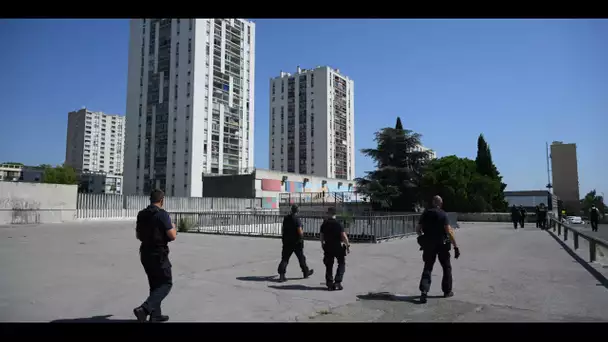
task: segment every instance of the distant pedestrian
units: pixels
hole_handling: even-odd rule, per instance
[[[599,221],[601,214],[598,208],[593,204],[590,210],[589,214],[591,227],[593,232],[597,232],[598,231],[598,227]]]
[[[538,223],[540,228],[544,230],[547,229],[548,209],[543,202],[538,207],[537,219],[537,223]]]
[[[346,256],[350,249],[349,240],[342,225],[336,219],[336,212],[334,208],[328,208],[328,218],[322,224],[320,230],[320,238],[324,255],[323,260],[326,269],[325,276],[327,289],[331,291],[343,289],[342,283],[344,274],[346,269]],[[334,279],[333,269],[334,261],[337,261],[338,264]]]
[[[303,278],[307,278],[313,274],[314,270],[308,268],[305,255],[304,254],[304,240],[302,223],[298,215],[299,209],[297,205],[293,205],[291,208],[291,213],[284,217],[282,225],[282,244],[281,261],[278,267],[279,281],[283,282],[287,281],[286,274],[286,270],[291,256],[294,252],[299,262],[300,267],[303,274]]]
[[[536,228],[540,228],[540,209],[538,204],[536,207],[535,205],[535,210],[536,224]]]
[[[524,228],[525,221],[527,214],[527,212],[523,206],[524,205],[520,205],[519,208],[520,215],[519,218],[519,223],[522,229],[523,228]]]
[[[511,210],[511,219],[514,226],[515,231],[516,230],[518,229],[518,225],[520,221],[521,212],[520,211],[515,205],[512,205]]]
[[[177,234],[175,226],[171,221],[170,217],[166,211],[162,209],[164,202],[164,193],[160,190],[152,190],[150,197],[150,205],[138,213],[136,224],[136,238],[141,241],[140,252],[140,259],[148,278],[149,288],[149,296],[143,304],[133,310],[138,321],[143,322],[149,315],[149,320],[153,322],[163,322],[169,320],[169,316],[162,315],[161,303],[169,293],[172,287],[172,267],[169,257],[168,242],[175,240]]]
[[[453,244],[456,259],[460,258],[460,252],[455,240],[454,233],[446,213],[441,208],[443,203],[441,196],[435,196],[432,201],[433,207],[424,211],[421,215],[416,230],[419,237],[419,242],[422,248],[424,265],[419,287],[421,292],[420,303],[426,303],[431,284],[431,274],[437,257],[443,270],[441,286],[445,298],[453,296],[452,287],[452,272],[450,251]]]

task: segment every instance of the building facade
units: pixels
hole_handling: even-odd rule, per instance
[[[326,66],[308,70],[298,67],[296,75],[281,72],[280,76],[270,80],[270,117],[269,158],[271,170],[331,178],[350,180],[354,179],[355,171],[354,126],[354,82],[339,71]]]
[[[127,133],[124,187],[125,194],[146,194],[154,188],[163,189],[169,196],[202,197],[202,177],[203,173],[220,174],[238,174],[253,169],[255,24],[242,19],[131,19],[127,93]]]
[[[355,193],[356,182],[339,179],[334,179],[312,175],[300,174],[260,169],[256,169],[248,174],[235,175],[205,176],[203,185],[204,197],[261,198],[263,209],[278,209],[280,204],[288,205],[295,204],[307,206],[310,210],[311,205],[324,203],[337,204],[359,200],[363,198]]]
[[[576,144],[565,144],[559,141],[554,141],[550,147],[553,192],[562,200],[565,206],[574,210],[578,210],[580,206],[580,196],[579,187],[578,166]]]
[[[44,169],[40,167],[28,166],[17,164],[5,163],[0,165],[0,181],[23,182],[42,182],[44,175]]]
[[[433,150],[424,146],[420,145],[415,148],[414,147],[414,151],[421,152],[427,152],[428,154],[428,158],[429,160],[436,159],[437,157],[436,152]]]
[[[121,176],[123,172],[125,125],[125,117],[117,115],[111,115],[100,112],[94,112],[84,108],[79,110],[68,113],[68,121],[65,164],[77,169],[77,173],[98,172]]]

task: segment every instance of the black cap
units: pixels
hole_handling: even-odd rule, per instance
[[[294,205],[291,206],[291,212],[295,214],[296,213],[299,211],[299,207],[298,206],[294,204]]]

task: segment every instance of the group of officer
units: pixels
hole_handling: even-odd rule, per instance
[[[175,225],[171,221],[169,214],[163,209],[164,193],[160,190],[152,190],[150,197],[150,205],[138,213],[136,225],[136,238],[141,241],[140,250],[140,259],[148,279],[149,287],[149,296],[142,304],[132,310],[138,321],[164,322],[169,320],[168,316],[162,314],[161,303],[169,293],[172,287],[172,266],[169,260],[169,251],[168,242],[175,240],[177,233]],[[418,239],[423,255],[424,266],[419,288],[421,292],[420,303],[426,303],[431,283],[431,274],[437,258],[443,270],[441,286],[445,298],[453,296],[452,287],[452,273],[450,257],[451,246],[453,245],[456,259],[461,255],[446,213],[441,209],[443,204],[441,197],[435,196],[432,201],[432,207],[423,212],[416,228]],[[329,208],[327,215],[320,228],[320,239],[323,252],[323,260],[326,270],[325,274],[326,286],[329,291],[342,290],[343,277],[346,270],[346,257],[350,250],[350,243],[344,228],[336,218],[335,208]],[[298,215],[298,207],[293,205],[289,214],[284,217],[282,228],[282,255],[278,268],[279,282],[287,281],[285,274],[291,255],[295,253],[304,279],[309,277],[315,272],[308,267],[304,253],[304,237],[302,223]],[[338,265],[334,276],[333,267],[336,260]]]
[[[527,212],[523,205],[516,206],[512,204],[511,209],[511,219],[514,225],[514,229],[518,229],[518,225],[522,228],[524,228],[525,220],[527,216]],[[548,228],[548,209],[543,202],[535,207],[536,221],[536,228],[540,228],[544,230]]]

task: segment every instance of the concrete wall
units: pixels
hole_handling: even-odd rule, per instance
[[[77,185],[67,185],[36,183],[10,182],[0,182],[0,224],[25,224],[54,223],[74,220],[76,216],[76,205]]]

